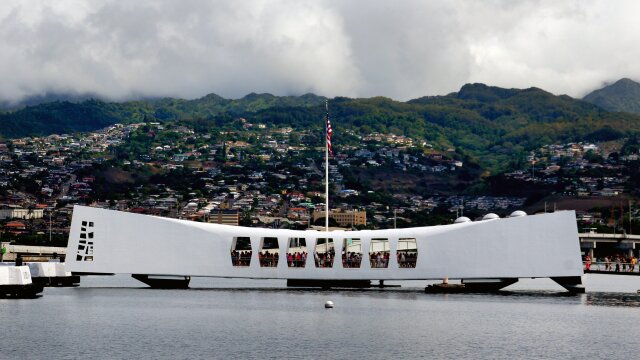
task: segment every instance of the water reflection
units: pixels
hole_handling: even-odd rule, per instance
[[[579,304],[590,306],[623,307],[640,307],[640,294],[624,293],[597,292],[582,294],[573,294],[566,292],[552,293],[554,292],[505,292],[500,295],[512,297],[530,299],[534,301],[542,299],[549,299],[552,303]]]
[[[538,303],[616,307],[640,307],[640,294],[624,293],[609,293],[605,292],[580,294],[572,294],[568,292],[540,291],[503,291],[496,293],[450,294],[425,294],[420,291],[385,289],[329,290],[309,289],[288,289],[266,288],[256,289],[241,288],[233,289],[198,289],[202,290],[225,291],[280,292],[332,295],[331,294],[339,295],[343,297],[360,297],[365,296],[379,299],[428,300],[471,302],[498,302],[521,303],[525,302]]]
[[[517,303],[558,304],[615,307],[640,307],[640,294],[628,293],[617,293],[601,292],[581,294],[572,294],[568,292],[544,291],[502,291],[495,293],[449,294],[424,294],[421,290],[381,289],[331,289],[327,290],[302,288],[236,287],[226,287],[224,288],[194,288],[183,290],[168,290],[144,288],[129,288],[129,290],[161,292],[194,292],[241,293],[270,294],[282,293],[312,295],[338,296],[348,298],[368,297],[374,299],[390,299],[420,301],[451,301],[456,302]],[[112,288],[102,288],[110,291],[117,290]],[[125,292],[128,288],[122,288]]]
[[[332,296],[348,298],[364,298],[385,300],[390,299],[423,302],[486,303],[525,303],[634,308],[640,307],[640,294],[628,290],[638,288],[634,279],[613,279],[614,289],[628,292],[612,292],[602,284],[608,284],[613,281],[608,278],[587,278],[590,282],[590,287],[603,290],[596,292],[589,292],[585,294],[571,294],[550,283],[558,290],[544,289],[524,289],[504,290],[497,293],[463,294],[424,294],[425,282],[401,282],[402,288],[338,289],[325,290],[304,288],[287,288],[284,280],[219,279],[205,278],[194,278],[192,288],[187,290],[156,290],[150,289],[127,276],[116,276],[111,277],[93,278],[84,278],[80,288],[60,290],[68,295],[83,296],[94,296],[98,295],[109,296],[152,294],[159,297],[173,296],[181,294],[187,297],[196,294],[209,297],[215,293],[255,294],[259,296],[271,294],[291,294],[317,296]],[[540,286],[540,284],[530,282],[529,286]]]
[[[497,293],[475,294],[431,294],[425,296],[435,296],[440,299],[455,301],[511,302],[522,302],[556,304],[583,305],[590,306],[621,307],[640,307],[640,294],[599,292],[582,294],[572,294],[568,292],[536,291],[502,291]]]
[[[585,305],[599,306],[614,307],[640,307],[640,294],[614,293],[587,293],[582,296],[584,300]]]

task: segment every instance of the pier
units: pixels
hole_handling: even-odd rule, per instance
[[[613,260],[609,261],[590,261],[592,262],[583,261],[584,269],[584,274],[598,274],[621,275],[633,275],[637,276],[640,275],[640,265],[626,262],[617,263]]]
[[[638,257],[638,252],[636,251],[636,247],[640,242],[640,235],[616,234],[607,234],[592,232],[579,233],[580,246],[585,255],[589,255],[592,259],[599,258],[610,255],[619,254]]]
[[[50,259],[60,258],[64,259],[66,252],[66,247],[35,246],[21,245],[14,245],[6,244],[7,253],[2,256],[3,261],[15,261],[19,255],[24,262],[36,261],[46,261]]]
[[[591,274],[628,275],[636,276],[640,275],[640,264],[628,262],[632,258],[634,262],[640,255],[636,250],[636,246],[640,243],[640,235],[618,234],[605,234],[592,232],[579,233],[581,251],[590,257],[592,261],[583,261],[584,274]]]

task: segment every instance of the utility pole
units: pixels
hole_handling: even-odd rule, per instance
[[[531,167],[532,175],[532,180],[535,180],[535,158],[533,158],[531,162],[532,168]]]
[[[631,199],[629,199],[629,231],[629,235],[632,235],[632,218],[631,203]]]
[[[325,231],[328,232],[329,230],[329,144],[331,132],[329,125],[328,100],[325,100],[326,117],[325,120],[325,137],[326,135],[325,144]]]
[[[49,242],[51,245],[52,239],[52,211],[50,208],[49,213]]]
[[[614,237],[616,234],[616,226],[617,220],[615,216],[615,208],[613,204],[612,203],[611,211],[611,215],[610,217],[612,221],[613,227],[613,231]]]
[[[621,217],[621,225],[623,233],[623,234],[626,233],[626,228],[624,226],[624,207],[622,202],[620,203]]]
[[[398,228],[397,227],[397,220],[396,222],[397,218],[397,209],[394,209],[394,229]]]

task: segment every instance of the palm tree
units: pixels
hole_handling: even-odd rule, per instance
[[[33,226],[34,220],[34,207],[36,207],[32,204],[30,204],[27,208],[28,212],[27,213],[27,219],[29,222],[29,231],[30,235],[33,235],[34,233],[34,224]]]

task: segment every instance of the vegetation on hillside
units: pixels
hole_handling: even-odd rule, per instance
[[[640,114],[640,84],[632,80],[624,78],[614,83],[603,88],[592,92],[584,97],[583,100],[597,105],[609,111],[626,112]]]
[[[335,132],[334,142],[339,150],[340,144],[357,142],[357,138],[347,134],[391,133],[409,136],[437,151],[454,151],[460,159],[480,164],[485,168],[493,171],[520,166],[526,159],[527,152],[544,144],[578,141],[593,141],[610,140],[636,134],[640,129],[640,116],[626,113],[612,113],[590,103],[565,96],[556,96],[537,88],[523,89],[506,89],[479,84],[467,84],[458,92],[443,96],[427,97],[401,102],[382,97],[362,99],[336,98],[330,101],[332,122]],[[252,123],[285,125],[298,129],[316,129],[322,133],[325,98],[311,94],[295,97],[279,97],[268,94],[250,94],[241,99],[231,100],[211,94],[197,100],[164,99],[118,103],[108,103],[92,100],[79,103],[57,102],[29,107],[13,112],[0,115],[0,134],[7,137],[92,130],[118,122],[126,123],[145,121],[165,122],[178,120],[193,122],[197,131],[212,131],[239,124],[233,120],[241,117]]]

